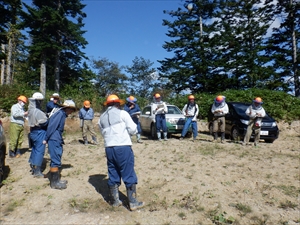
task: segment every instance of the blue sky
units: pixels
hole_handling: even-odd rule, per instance
[[[113,0],[83,0],[82,3],[87,5],[83,11],[87,14],[87,18],[84,19],[85,27],[82,29],[88,31],[83,35],[89,43],[83,51],[87,57],[97,59],[104,57],[111,61],[119,63],[120,66],[132,66],[132,61],[136,56],[141,57],[154,63],[152,67],[156,68],[161,65],[156,60],[161,60],[167,57],[173,56],[173,53],[169,53],[161,47],[165,41],[170,41],[167,35],[167,27],[161,25],[164,18],[169,20],[173,19],[168,14],[164,14],[162,10],[175,10],[183,5],[184,1],[180,0],[121,0],[117,1]]]

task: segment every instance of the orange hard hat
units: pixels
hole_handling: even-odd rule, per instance
[[[156,98],[160,98],[162,96],[158,93],[157,93],[153,96]]]
[[[220,95],[216,97],[215,102],[220,103],[224,101],[225,97],[221,95]]]
[[[89,102],[91,101],[85,100],[83,104],[85,106],[83,107],[90,108],[91,103]]]
[[[107,105],[111,103],[120,103],[121,105],[124,104],[124,100],[118,99],[120,98],[116,95],[112,94],[113,95],[109,95],[107,98],[105,103],[103,104],[106,105]]]
[[[262,104],[263,103],[262,98],[258,97],[256,97],[253,101],[257,103]]]
[[[24,96],[22,95],[18,97],[17,100],[19,100],[25,103],[27,103],[27,98]]]
[[[189,95],[188,98],[188,100],[194,100],[195,99],[194,95]]]

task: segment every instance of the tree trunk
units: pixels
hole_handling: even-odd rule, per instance
[[[57,52],[55,66],[55,90],[58,94],[60,90],[60,62],[59,64],[60,53],[58,50]]]
[[[40,91],[45,97],[46,91],[46,58],[44,54],[43,53],[42,61],[40,67]]]
[[[10,37],[9,40],[7,48],[7,58],[6,73],[6,84],[12,84],[11,70],[11,66],[12,52],[12,40]]]
[[[298,73],[298,69],[297,64],[298,66],[297,59],[297,48],[296,41],[295,26],[293,22],[292,29],[292,47],[293,57],[292,55],[293,63],[293,68],[295,91],[295,96],[300,98],[300,83]],[[295,21],[296,21],[296,18],[294,18],[294,15],[292,11],[290,14],[292,20]],[[290,0],[290,5],[294,4],[293,3],[293,0]]]
[[[4,73],[5,75],[5,59],[2,59],[1,62],[1,85],[5,84],[5,80],[4,77],[5,79]],[[5,52],[5,44],[1,44],[1,50],[4,54]]]

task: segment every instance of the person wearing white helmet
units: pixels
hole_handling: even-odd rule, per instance
[[[47,103],[46,108],[46,113],[48,114],[52,113],[51,112],[54,108],[58,108],[59,107],[59,103],[60,97],[58,93],[54,93],[51,97],[49,102]]]
[[[74,112],[76,108],[74,101],[70,100],[65,100],[63,104],[61,105],[61,109],[59,110],[50,117],[45,137],[43,144],[48,144],[48,148],[51,160],[50,165],[50,187],[54,189],[63,189],[67,188],[67,181],[60,180],[61,159],[63,152],[63,147],[64,141],[62,136],[64,129],[65,121],[68,115]]]
[[[44,99],[43,94],[39,92],[35,92],[29,99],[28,118],[28,124],[30,128],[30,135],[29,133],[30,141],[32,146],[32,150],[29,158],[29,162],[32,169],[32,173],[34,177],[41,178],[45,177],[43,176],[41,168],[45,151],[45,146],[43,143],[46,133],[48,123],[48,119],[45,113],[41,109],[41,104]]]

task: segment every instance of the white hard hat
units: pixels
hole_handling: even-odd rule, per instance
[[[33,99],[38,100],[43,100],[44,98],[43,94],[39,92],[35,92],[32,96]]]
[[[75,104],[73,100],[65,100],[63,104],[61,106],[65,108],[69,107],[70,108],[74,108],[75,109],[76,108]]]

